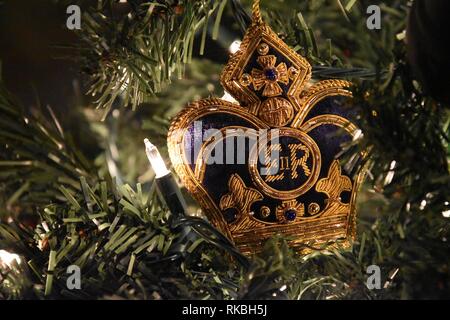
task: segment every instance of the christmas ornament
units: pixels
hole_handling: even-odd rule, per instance
[[[228,237],[244,254],[251,254],[259,250],[264,241],[275,234],[280,233],[288,237],[290,244],[301,252],[336,245],[348,246],[355,233],[355,203],[356,191],[362,178],[362,174],[346,172],[336,157],[341,150],[341,144],[352,139],[357,132],[356,126],[348,120],[353,111],[344,106],[346,100],[351,98],[350,83],[338,80],[328,80],[315,83],[311,82],[311,67],[307,60],[288,47],[262,20],[259,9],[259,1],[255,1],[253,7],[253,21],[245,35],[238,51],[232,54],[221,75],[221,83],[225,89],[239,104],[219,99],[206,99],[194,102],[181,111],[172,122],[168,137],[169,154],[176,171],[189,191],[199,203],[212,223]]]

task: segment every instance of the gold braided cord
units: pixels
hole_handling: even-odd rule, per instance
[[[253,3],[252,7],[253,23],[258,24],[262,24],[263,22],[261,15],[260,8],[260,0],[254,0]]]

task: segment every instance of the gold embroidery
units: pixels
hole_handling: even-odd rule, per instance
[[[248,87],[242,86],[239,81],[249,57],[257,48],[260,43],[265,43],[274,48],[282,55],[288,58],[293,65],[291,70],[296,70],[295,74],[291,72],[292,77],[289,89],[287,93],[288,100],[292,103],[293,107],[298,110],[301,104],[300,94],[304,89],[306,83],[311,79],[311,67],[305,58],[290,49],[270,28],[266,23],[261,24],[252,24],[247,31],[241,43],[240,50],[230,56],[229,62],[225,66],[221,75],[221,83],[224,88],[243,105],[248,106],[249,110],[252,114],[257,114],[260,100],[256,94]]]
[[[344,191],[352,191],[352,183],[349,177],[345,176],[341,174],[341,169],[338,160],[334,160],[330,167],[327,178],[320,179],[316,185],[316,191],[325,193],[328,197],[327,204],[323,216],[335,215],[340,213],[344,213],[349,211],[349,204],[345,204],[341,202],[340,194]]]
[[[321,158],[320,151],[313,139],[301,131],[289,128],[279,128],[279,137],[291,137],[297,140],[308,149],[310,150],[309,154],[311,163],[311,168],[307,168],[309,173],[305,182],[291,190],[279,190],[272,187],[268,184],[267,176],[261,177],[260,171],[258,167],[258,146],[254,146],[250,152],[249,159],[249,167],[250,175],[253,181],[263,193],[276,199],[283,200],[289,200],[297,197],[303,194],[313,187],[317,180],[320,172],[321,162]],[[267,139],[259,142],[259,146],[268,145]],[[290,170],[289,166],[284,166],[284,170]],[[280,157],[280,161],[284,164],[283,157]],[[278,158],[274,160],[278,162]],[[303,160],[306,162],[306,158]]]
[[[270,48],[269,47],[266,43],[262,42],[258,47],[257,50],[260,55],[266,55],[268,52]]]
[[[292,122],[292,127],[301,127],[304,120],[309,113],[314,107],[317,103],[325,98],[332,96],[341,96],[352,97],[352,93],[346,89],[351,86],[351,82],[340,80],[324,80],[320,81],[312,86],[306,91],[302,94],[302,106]]]
[[[279,181],[285,179],[284,171],[291,171],[291,176],[290,174],[291,179],[297,179],[299,175],[298,172],[298,168],[301,167],[306,177],[310,177],[311,171],[307,164],[310,154],[309,148],[304,145],[300,143],[298,144],[289,144],[290,156],[286,157],[280,156],[275,159],[270,160],[270,154],[274,151],[283,152],[281,144],[271,145],[268,149],[265,158],[265,165],[269,172],[278,168],[277,172],[282,171],[278,174],[266,175],[264,179],[267,182]],[[305,153],[299,160],[297,157],[297,153],[300,149]]]
[[[193,170],[189,166],[184,153],[184,138],[190,123],[207,115],[214,114],[229,114],[238,115],[257,128],[268,129],[267,125],[252,115],[245,109],[229,102],[218,99],[205,99],[193,103],[189,106],[173,121],[169,132],[168,143],[170,157],[176,171],[181,178],[183,183],[207,214],[212,223],[217,227],[235,243],[244,254],[250,254],[259,250],[263,240],[276,233],[282,233],[288,237],[292,237],[291,245],[301,247],[303,253],[313,249],[304,249],[306,243],[310,248],[319,247],[331,241],[338,241],[341,248],[350,246],[349,240],[355,236],[356,224],[356,214],[355,210],[356,192],[364,177],[364,171],[357,176],[348,211],[335,215],[334,205],[329,207],[311,217],[301,217],[293,223],[283,224],[260,221],[248,213],[244,215],[242,220],[231,225],[226,223],[223,217],[222,212],[216,203],[212,200],[204,186],[195,178]],[[347,124],[333,122],[336,126],[348,128]],[[319,156],[317,160],[320,164],[320,152],[313,152],[314,157]],[[286,134],[290,132],[281,129],[280,134]],[[353,135],[355,131],[348,130]],[[330,117],[328,121],[334,121]],[[341,238],[345,241],[339,242]]]
[[[310,176],[311,172],[311,171],[307,165],[306,161],[308,160],[310,153],[309,154],[310,151],[305,145],[301,144],[289,144],[290,153],[290,157],[292,166],[291,175],[292,179],[296,179],[298,176],[297,168],[300,166],[303,170],[306,177]],[[299,159],[297,159],[297,151],[300,150],[304,151],[304,155]]]
[[[266,206],[262,206],[260,209],[260,213],[261,217],[265,218],[269,217],[271,212],[270,208]]]
[[[242,75],[240,79],[240,83],[244,86],[245,86],[245,87],[249,85],[253,82],[252,78],[249,74],[245,73],[243,74]]]
[[[319,213],[320,209],[320,205],[315,202],[308,204],[308,212],[310,215],[314,215],[318,213]]]
[[[254,1],[254,21],[247,31],[239,50],[231,56],[221,75],[221,84],[240,104],[234,104],[218,99],[207,99],[192,103],[173,120],[169,133],[168,141],[169,153],[176,172],[215,226],[221,230],[246,255],[260,250],[263,241],[278,232],[292,239],[288,242],[302,252],[307,252],[333,242],[347,248],[355,234],[355,205],[356,191],[364,176],[363,171],[354,177],[354,186],[349,177],[342,175],[337,160],[328,169],[328,177],[318,180],[322,164],[321,153],[316,143],[307,133],[322,125],[329,124],[344,128],[352,137],[356,132],[356,127],[343,117],[330,114],[322,115],[306,120],[311,110],[324,98],[334,96],[351,97],[350,82],[338,80],[326,80],[310,85],[311,67],[306,59],[289,48],[262,20],[259,14],[258,1]],[[284,179],[298,177],[297,170],[302,170],[307,179],[299,188],[285,191],[273,189],[260,175],[257,164],[259,155],[255,147],[250,150],[248,165],[251,181],[244,181],[236,173],[228,177],[228,191],[217,201],[212,198],[202,180],[205,173],[205,163],[200,163],[194,170],[187,160],[185,139],[191,139],[190,125],[195,121],[212,114],[230,114],[246,121],[249,127],[263,129],[279,128],[280,136],[288,136],[296,139],[309,150],[309,158],[302,160],[307,152],[293,164],[293,155],[280,157],[278,166],[284,175]],[[305,216],[305,205],[297,198],[314,187],[316,191],[325,193],[328,197],[325,204],[312,202],[307,205],[309,215]],[[250,211],[252,204],[263,199],[263,194],[282,203],[278,205],[263,205],[255,215]],[[223,215],[223,208],[234,207],[239,213],[236,221],[227,224]],[[248,63],[255,53],[259,55],[256,59],[260,67],[248,70]],[[339,197],[343,191],[351,191],[350,202],[345,205]],[[272,214],[276,215],[277,223],[258,220],[255,216],[267,218]],[[283,57],[283,62],[277,60],[270,52]],[[210,147],[205,145],[205,152]]]
[[[254,89],[259,90],[264,87],[262,95],[264,96],[271,97],[280,95],[283,91],[278,82],[285,84],[289,84],[289,76],[287,70],[286,64],[283,62],[279,64],[275,68],[276,61],[276,57],[272,55],[268,55],[264,56],[257,57],[257,62],[262,68],[262,70],[253,68],[251,74]]]
[[[292,223],[299,220],[299,216],[300,217],[304,216],[304,206],[302,203],[298,203],[294,198],[293,200],[283,201],[282,204],[277,206],[276,209],[276,214],[277,220],[281,223]]]
[[[292,118],[294,113],[294,109],[289,101],[283,98],[278,97],[274,98],[270,98],[264,101],[261,105],[259,112],[259,117],[264,121],[271,126],[276,127],[280,127],[286,125]]]
[[[219,205],[220,209],[224,211],[230,208],[236,208],[238,211],[237,219],[229,224],[230,231],[233,232],[239,230],[250,228],[258,226],[260,227],[264,226],[264,223],[258,221],[251,216],[250,215],[250,207],[254,202],[262,200],[263,198],[262,194],[254,188],[246,187],[239,175],[233,173],[228,182],[229,192],[221,197]]]
[[[304,123],[300,128],[306,132],[309,132],[314,129],[322,125],[328,124],[337,126],[342,128],[348,132],[349,134],[353,135],[357,132],[357,127],[348,120],[338,115],[327,114],[325,115],[321,115],[313,118]]]
[[[219,206],[221,210],[225,210],[229,208],[236,208],[239,212],[240,216],[247,214],[250,210],[250,206],[255,202],[263,199],[262,194],[254,188],[246,187],[245,184],[238,174],[233,174],[230,178],[228,184],[229,192],[221,197],[220,201]]]
[[[281,174],[275,175],[266,175],[264,179],[267,182],[272,182],[284,180],[285,176],[283,171]]]
[[[279,162],[278,158],[274,159],[271,159],[270,156],[273,151],[277,151],[279,152],[281,151],[281,147],[280,143],[275,145],[271,145],[267,148],[265,156],[265,164],[268,171],[269,172],[276,171],[274,172],[279,172],[280,170]],[[264,179],[267,182],[271,182],[283,180],[285,176],[284,177],[284,172],[282,172],[278,174],[266,175]]]

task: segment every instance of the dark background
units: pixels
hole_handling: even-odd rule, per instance
[[[63,52],[56,46],[77,45],[77,36],[65,27],[66,7],[53,1],[41,0],[31,0],[23,1],[11,0],[0,2],[0,59],[2,63],[2,78],[9,90],[18,97],[25,106],[30,106],[38,104],[56,106],[60,109],[69,105],[78,90],[78,82],[81,76],[75,62],[65,59],[61,59]]]
[[[87,76],[81,73],[82,66],[76,61],[76,53],[63,48],[69,46],[80,46],[76,32],[66,29],[66,20],[68,16],[66,9],[69,4],[79,4],[82,10],[88,6],[90,1],[71,1],[41,0],[0,0],[0,60],[2,64],[2,78],[9,90],[28,108],[39,104],[43,106],[49,105],[58,113],[75,105],[86,90]],[[226,47],[234,40],[241,37],[235,25],[231,27],[232,17],[224,15],[221,30],[220,41],[207,40],[205,57],[224,64],[228,55]],[[194,50],[194,54],[198,54],[198,50]],[[224,30],[225,26],[231,30]]]

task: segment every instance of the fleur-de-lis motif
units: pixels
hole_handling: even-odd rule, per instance
[[[344,191],[352,192],[352,182],[350,178],[346,176],[341,174],[341,168],[338,160],[334,160],[331,165],[328,172],[328,176],[319,180],[316,185],[316,189],[318,192],[322,192],[328,195],[327,205],[326,212],[324,216],[334,215],[348,212],[350,204],[342,203],[341,201],[340,194]]]
[[[228,184],[229,192],[221,197],[219,206],[221,210],[225,210],[229,208],[236,208],[240,213],[240,217],[250,211],[250,206],[255,202],[264,198],[261,193],[255,189],[250,187],[246,187],[245,183],[239,175],[233,174],[230,178]]]

